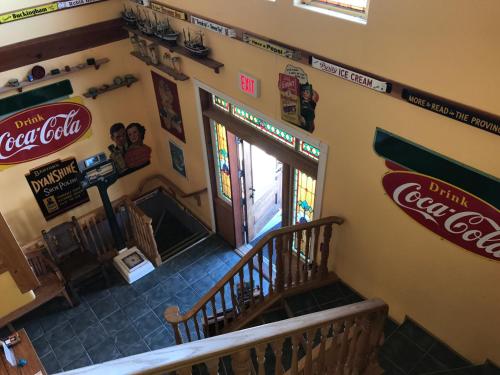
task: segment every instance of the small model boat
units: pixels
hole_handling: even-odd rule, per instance
[[[167,22],[165,23],[157,20],[156,13],[155,14],[155,20],[156,26],[154,30],[154,35],[160,39],[164,40],[170,44],[176,45],[175,44],[177,43],[177,39],[179,35],[179,33],[172,29],[167,18]]]
[[[206,47],[203,43],[203,36],[201,32],[197,33],[198,35],[192,39],[189,30],[188,33],[188,38],[186,39],[185,31],[183,29],[184,39],[184,48],[193,56],[202,58],[207,56],[210,52],[210,48]]]
[[[125,5],[124,8],[124,9],[121,14],[122,18],[126,23],[129,27],[137,28],[137,17],[135,13],[134,13],[132,9],[128,9]]]
[[[149,18],[147,14],[145,14],[145,18],[143,19],[138,18],[137,23],[137,25],[140,31],[146,35],[150,35],[150,36],[154,35],[154,30],[153,25]]]

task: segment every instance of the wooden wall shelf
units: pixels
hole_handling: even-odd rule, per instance
[[[125,30],[136,35],[141,38],[156,43],[161,46],[167,48],[170,52],[174,52],[180,55],[184,56],[201,64],[213,70],[218,75],[220,68],[224,67],[224,64],[214,60],[207,57],[203,58],[197,57],[192,55],[181,46],[177,45],[172,45],[165,41],[161,39],[154,36],[146,35],[137,29],[128,26],[124,26]]]
[[[46,75],[43,78],[31,81],[25,80],[20,82],[19,86],[8,86],[0,88],[0,94],[11,91],[17,90],[18,92],[22,92],[24,88],[41,82],[50,80],[54,79],[83,70],[93,67],[97,70],[102,65],[107,63],[111,60],[107,58],[95,60],[95,65],[89,65],[85,63],[70,67],[69,72],[63,69],[57,74],[52,75],[50,72]]]
[[[133,79],[125,80],[127,79],[123,78],[123,82],[119,84],[112,84],[104,88],[98,88],[96,93],[92,93],[88,91],[84,93],[84,97],[89,98],[96,99],[96,97],[110,91],[123,87],[129,87],[134,83],[138,81],[138,79],[134,77]]]
[[[151,63],[151,59],[148,57],[142,57],[139,53],[135,52],[131,52],[131,55],[144,62],[148,65],[150,65],[166,73],[172,77],[176,80],[183,81],[189,80],[189,76],[186,75],[180,72],[175,71],[174,69],[162,64],[159,64],[155,65]]]

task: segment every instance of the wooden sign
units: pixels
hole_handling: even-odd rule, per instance
[[[385,190],[389,196],[404,212],[429,230],[467,250],[492,260],[500,261],[500,214],[497,209],[465,191],[443,181],[424,175],[408,171],[395,171],[385,174],[382,181]]]
[[[151,9],[152,9],[159,12],[167,14],[169,16],[182,20],[187,20],[187,17],[185,12],[179,11],[165,6],[154,2],[151,2]]]
[[[89,197],[86,190],[82,188],[80,183],[82,178],[78,168],[76,159],[70,158],[65,160],[58,160],[37,168],[30,170],[29,174],[25,175],[28,182],[38,204],[46,220],[49,220],[73,208],[89,201]]]
[[[280,56],[296,60],[300,59],[300,52],[291,49],[268,41],[257,38],[245,33],[243,36],[243,41],[251,45],[265,50],[273,53]]]
[[[328,73],[370,89],[381,92],[387,93],[391,92],[392,87],[390,83],[384,82],[357,72],[350,70],[328,62],[318,59],[312,55],[311,60],[311,65],[312,67],[322,71]]]
[[[209,30],[220,34],[226,36],[233,38],[236,37],[236,31],[233,29],[215,23],[204,19],[193,16],[191,16],[191,23]]]
[[[58,151],[74,143],[90,132],[92,118],[89,110],[81,104],[69,101],[41,105],[19,112],[0,121],[0,168],[37,159]]]
[[[480,113],[450,102],[419,92],[408,89],[404,89],[401,96],[408,102],[412,104],[449,118],[464,123],[493,134],[500,135],[500,118]]]

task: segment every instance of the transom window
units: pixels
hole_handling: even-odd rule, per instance
[[[328,14],[350,20],[366,23],[366,21],[368,10],[368,4],[369,0],[296,0],[296,5],[304,4],[309,6],[309,10],[316,10],[322,13]]]

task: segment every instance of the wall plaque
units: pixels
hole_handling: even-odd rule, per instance
[[[257,38],[245,33],[243,36],[243,41],[251,45],[268,51],[278,55],[284,57],[297,60],[300,59],[300,52],[291,49],[268,41]]]
[[[33,169],[25,176],[28,182],[38,204],[46,220],[49,220],[73,208],[89,201],[89,197],[86,190],[81,187],[81,175],[78,168],[76,159],[70,158],[65,160],[57,160],[45,165]]]
[[[322,71],[336,76],[343,79],[357,84],[380,92],[389,93],[391,92],[392,86],[390,83],[384,82],[357,72],[353,71],[331,63],[318,59],[312,55],[311,60],[311,65],[312,67]]]
[[[449,118],[450,118],[497,135],[500,135],[500,118],[480,113],[450,102],[419,92],[408,89],[404,89],[401,96],[407,101],[412,104]]]
[[[231,37],[232,38],[236,37],[236,32],[235,30],[204,19],[193,16],[191,16],[191,23],[197,25],[225,36]]]
[[[165,6],[154,2],[151,2],[151,9],[152,9],[159,12],[167,14],[169,16],[182,20],[187,20],[187,18],[186,13]]]

